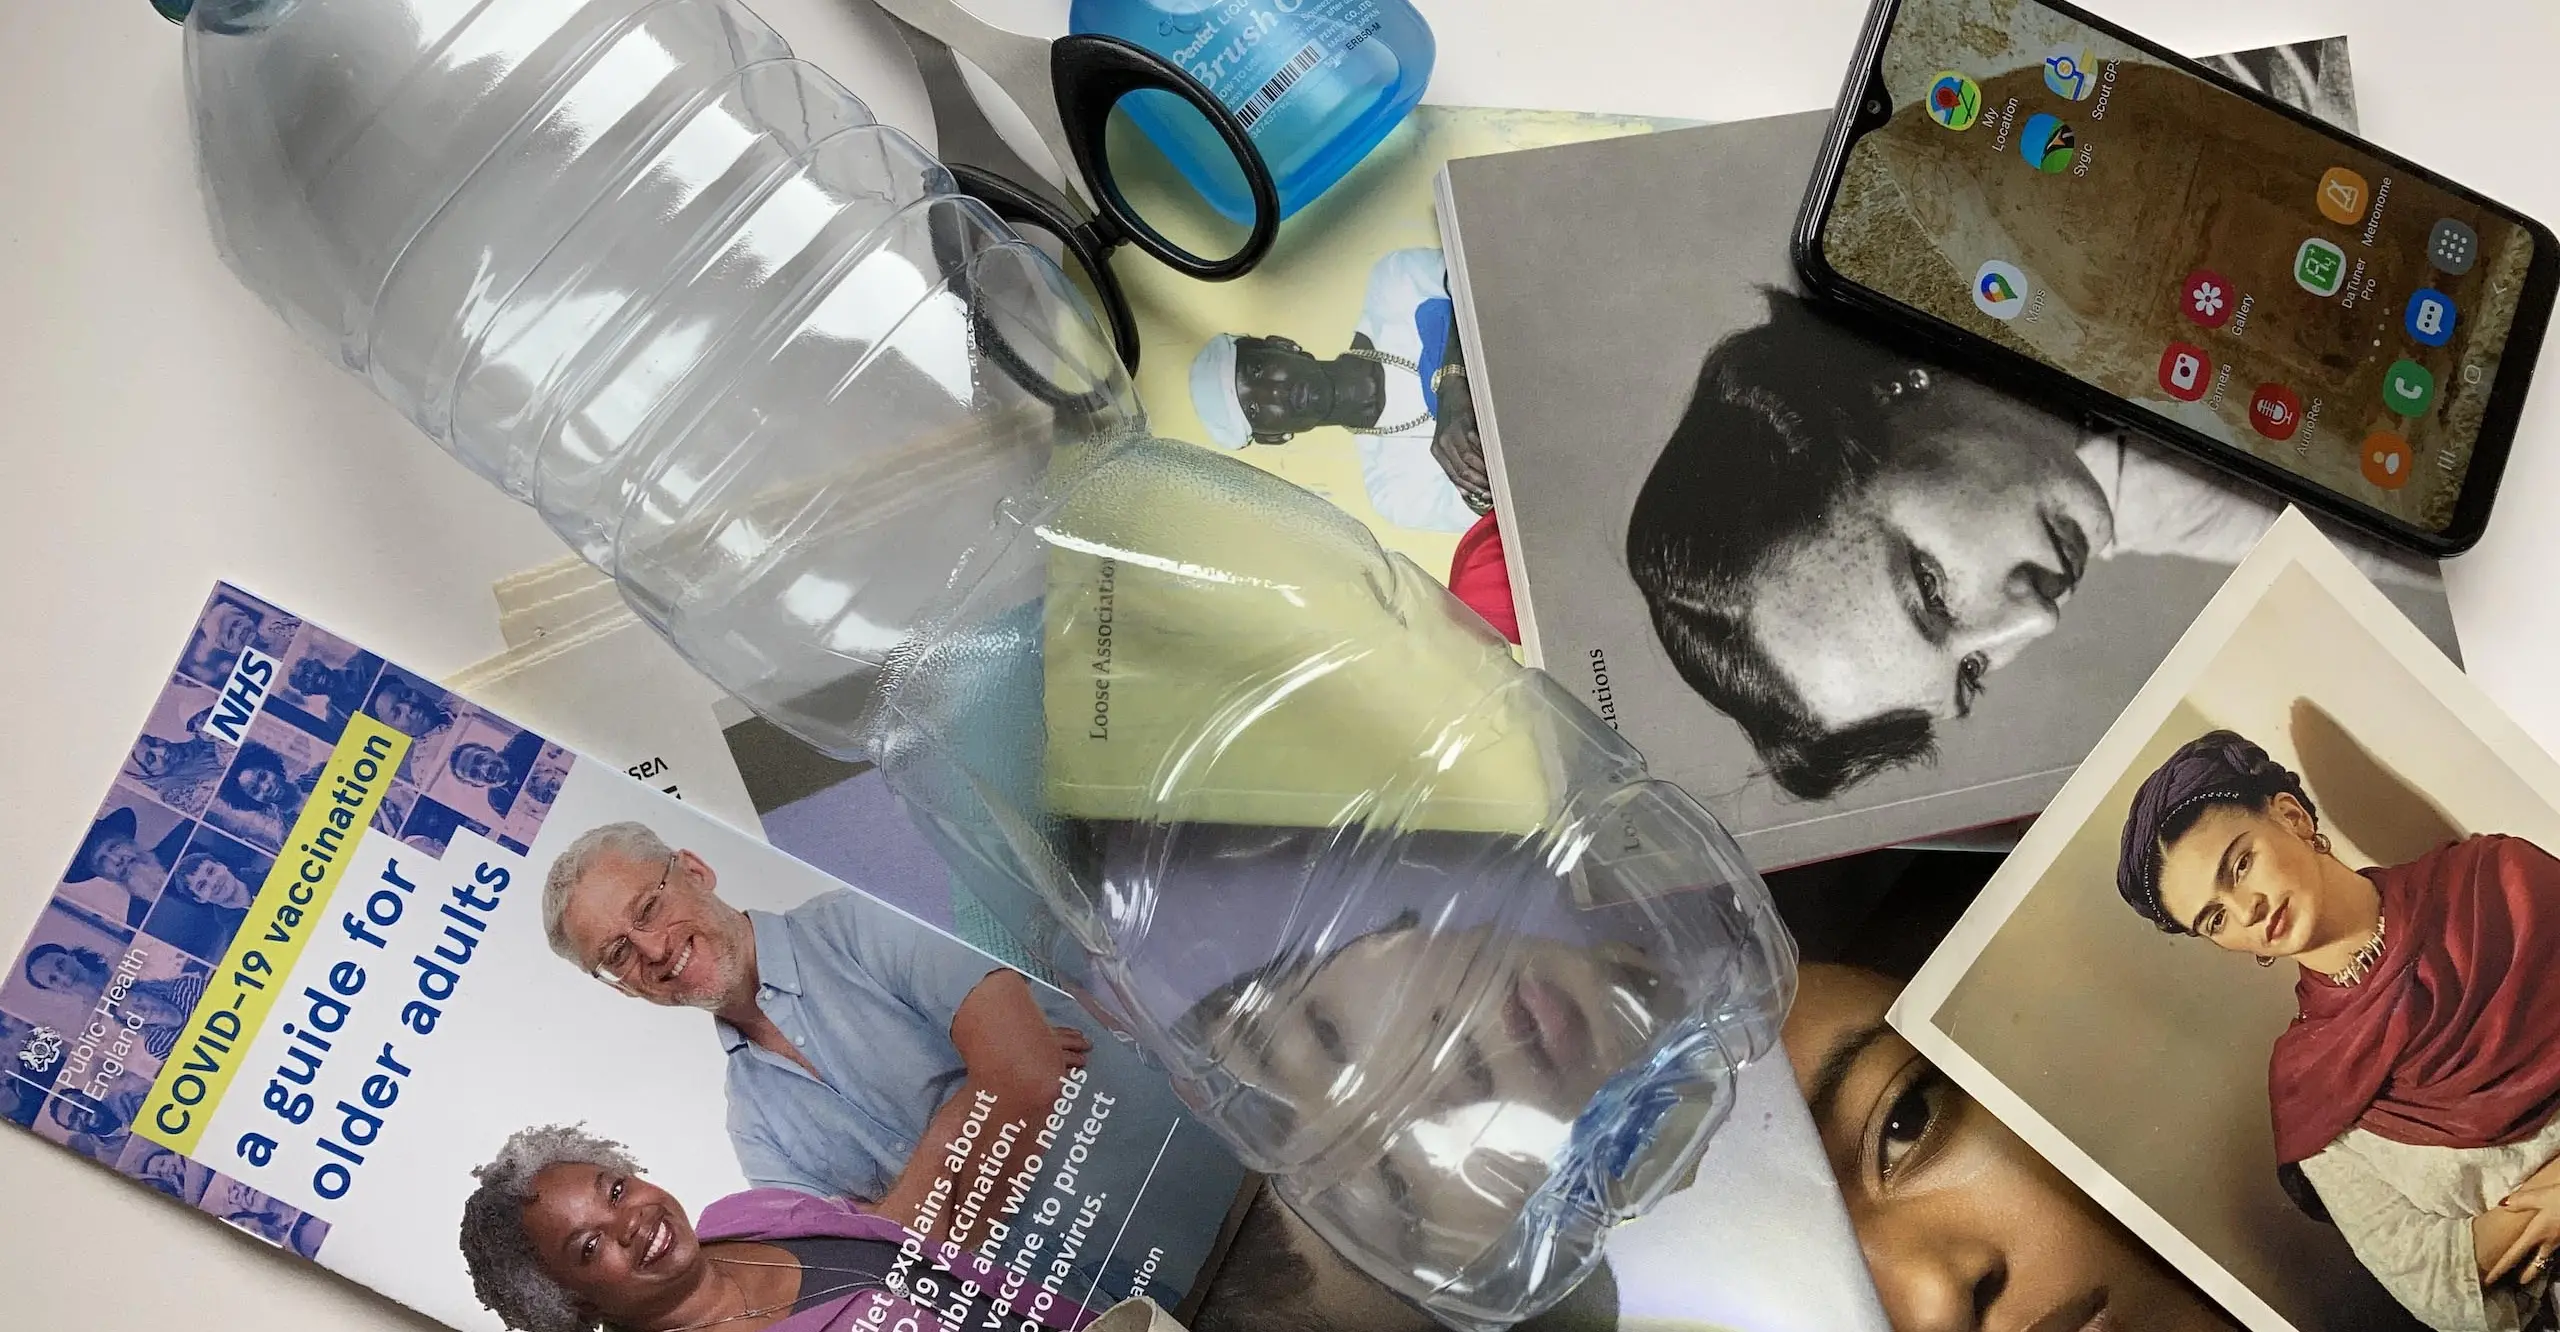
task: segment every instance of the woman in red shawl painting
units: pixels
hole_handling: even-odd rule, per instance
[[[2551,1256],[2560,1241],[2560,861],[2523,839],[2491,835],[2453,841],[2403,864],[2354,870],[2337,857],[2300,778],[2240,735],[2216,730],[2178,749],[2137,791],[2122,834],[2117,887],[2129,906],[2161,928],[2254,956],[2261,966],[2293,961],[2298,1014],[2271,1052],[2270,1095],[2277,1160],[2317,1192],[2297,1199],[2326,1211],[2362,1261],[2409,1310],[2435,1329],[2517,1329],[2548,1325]]]

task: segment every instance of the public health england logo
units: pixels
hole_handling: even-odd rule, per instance
[[[64,1040],[59,1032],[47,1026],[38,1026],[32,1030],[26,1044],[18,1053],[18,1061],[28,1069],[40,1073],[49,1072],[60,1059],[64,1050]]]

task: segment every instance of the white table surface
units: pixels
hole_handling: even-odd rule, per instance
[[[359,634],[383,653],[434,674],[498,650],[491,581],[562,553],[537,520],[437,452],[358,383],[306,350],[220,267],[205,235],[187,145],[177,35],[141,0],[0,0],[0,546],[24,633],[0,659],[6,754],[0,788],[0,942],[23,938],[130,741],[211,578],[229,577]],[[2560,223],[2560,93],[2554,86],[2560,7],[2543,0],[2089,0],[2102,12],[2187,52],[2211,52],[2345,32],[2351,39],[2363,125],[2371,137],[2541,217]],[[1832,97],[1865,0],[1420,0],[1442,44],[1431,101],[1733,119],[1819,107]],[[0,1321],[14,1327],[343,1329],[431,1325],[366,1292],[114,1181],[28,1134],[0,1131]],[[2560,695],[2547,662],[2560,653],[2560,380],[2533,400],[2488,541],[2450,569],[2454,609],[2472,672],[2543,744],[2560,750]],[[853,0],[760,0],[758,7],[798,48],[868,98],[883,119],[931,138],[920,84],[883,21]],[[1027,32],[1062,33],[1068,0],[978,0],[979,13]]]

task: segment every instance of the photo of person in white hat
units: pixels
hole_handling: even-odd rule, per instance
[[[1212,443],[1230,449],[1287,443],[1301,432],[1329,426],[1345,429],[1355,435],[1366,497],[1385,523],[1412,530],[1462,534],[1490,507],[1490,497],[1464,494],[1433,457],[1434,438],[1443,426],[1442,394],[1464,395],[1466,390],[1457,349],[1443,254],[1435,248],[1411,248],[1387,254],[1371,270],[1361,314],[1348,348],[1332,360],[1321,359],[1287,337],[1226,333],[1211,339],[1192,362],[1190,396]],[[1444,422],[1456,429],[1458,412]]]

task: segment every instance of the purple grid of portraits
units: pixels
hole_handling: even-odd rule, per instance
[[[316,1256],[329,1224],[133,1133],[133,1121],[223,956],[264,888],[277,854],[347,723],[360,710],[412,737],[412,748],[371,826],[441,858],[453,836],[468,830],[524,853],[575,762],[574,754],[241,590],[219,583],[190,631],[181,655],[15,963],[0,981],[0,1117],[303,1257]]]

